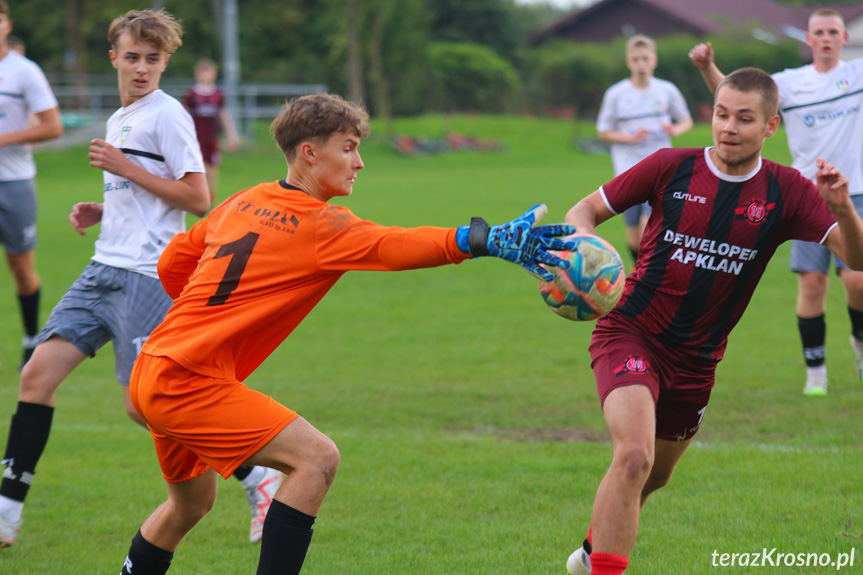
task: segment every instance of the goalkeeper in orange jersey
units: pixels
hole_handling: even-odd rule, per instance
[[[268,466],[287,474],[265,518],[258,574],[299,574],[311,539],[313,522],[341,461],[335,443],[292,410],[242,384],[307,315],[347,270],[395,271],[457,264],[472,257],[495,256],[521,265],[535,275],[550,278],[551,274],[539,264],[569,266],[548,250],[574,250],[573,243],[556,238],[574,233],[572,225],[533,226],[546,212],[540,204],[512,222],[492,227],[479,217],[459,228],[417,227],[386,227],[358,218],[349,209],[327,203],[334,197],[350,195],[358,172],[364,165],[357,149],[369,130],[366,111],[333,95],[311,95],[287,103],[270,127],[289,165],[285,180],[263,183],[233,195],[185,233],[176,235],[159,260],[159,277],[174,303],[162,324],[151,333],[135,365],[130,386],[132,402],[151,430],[160,466],[168,488],[168,500],[154,511],[133,539],[122,573],[138,575],[165,574],[179,542],[214,505],[218,474],[228,478],[240,464]]]

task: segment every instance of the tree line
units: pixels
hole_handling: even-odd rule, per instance
[[[589,117],[595,114],[605,88],[629,74],[624,61],[623,38],[609,44],[580,44],[558,41],[532,48],[527,41],[529,35],[567,14],[549,5],[520,5],[508,0],[238,0],[241,73],[244,82],[326,84],[331,91],[365,103],[377,118],[434,112],[529,113]],[[29,0],[25,2],[11,1],[13,32],[25,41],[28,55],[50,75],[114,75],[108,58],[107,29],[112,20],[130,8],[129,3],[116,0]],[[219,61],[222,53],[222,0],[167,0],[143,3],[135,8],[163,7],[181,20],[185,31],[182,46],[173,57],[164,77],[191,78],[194,62],[202,57]],[[805,56],[798,43],[790,40],[772,45],[755,40],[748,29],[740,28],[713,39],[722,68],[729,70],[742,65],[756,65],[770,72],[801,65]],[[657,39],[660,63],[656,75],[678,84],[694,112],[711,99],[687,56],[690,47],[704,38],[679,36]]]

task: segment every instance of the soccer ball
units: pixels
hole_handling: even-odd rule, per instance
[[[539,290],[545,302],[555,313],[570,320],[583,321],[592,321],[609,312],[617,303],[622,293],[625,279],[625,271],[621,258],[613,246],[605,240],[596,236],[577,233],[565,239],[577,243],[577,252],[558,251],[553,254],[572,262],[570,268],[565,270],[557,267],[547,266],[555,277],[552,281],[539,280]]]

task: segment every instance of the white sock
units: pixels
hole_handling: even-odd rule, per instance
[[[252,490],[256,487],[258,483],[262,480],[266,472],[266,468],[259,466],[255,466],[252,470],[241,482],[243,486],[247,491]]]
[[[825,363],[820,366],[812,367],[806,367],[808,376],[818,376],[822,377],[826,379],[827,375],[827,369]]]
[[[6,521],[15,522],[19,521],[21,517],[24,504],[25,503],[10,499],[4,496],[0,495],[0,514]]]

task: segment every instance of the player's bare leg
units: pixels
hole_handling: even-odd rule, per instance
[[[333,481],[340,461],[338,449],[332,441],[302,418],[297,418],[283,429],[279,434],[251,458],[246,464],[262,465],[280,470],[288,474],[277,492],[264,524],[258,575],[293,575],[299,573],[311,540],[313,524],[321,504]]]
[[[159,548],[171,552],[175,550],[185,536],[212,508],[216,500],[218,475],[214,470],[210,469],[200,477],[176,483],[167,483],[168,499],[154,511],[141,528],[141,533],[147,541]]]
[[[630,556],[636,540],[643,492],[653,466],[655,450],[655,406],[648,387],[633,385],[612,390],[605,399],[603,410],[607,425],[612,435],[613,447],[613,459],[609,469],[598,488],[592,515],[592,546],[591,563],[597,565],[600,557],[618,561]]]
[[[22,358],[19,367],[19,372],[30,358],[35,348],[35,340],[40,329],[39,320],[40,279],[35,266],[35,251],[30,251],[19,254],[12,254],[6,253],[7,264],[13,277],[20,304],[24,330]]]
[[[3,459],[6,466],[0,488],[0,547],[13,545],[19,533],[24,502],[32,482],[36,467],[47,443],[56,401],[56,390],[69,373],[87,357],[73,345],[61,338],[54,337],[37,347],[30,361],[26,363],[22,372],[18,406],[12,420]]]
[[[863,272],[857,272],[850,270],[842,269],[840,274],[845,290],[852,330],[851,342],[855,355],[856,364],[858,372],[858,377],[863,381]]]
[[[798,294],[796,310],[807,369],[807,379],[803,394],[810,395],[827,395],[827,372],[825,362],[825,325],[824,320],[826,295],[829,287],[829,275],[819,272],[798,272]]]
[[[210,469],[199,477],[175,483],[167,482],[168,499],[153,512],[133,539],[120,575],[163,575],[168,571],[175,550],[184,537],[212,508],[216,500],[218,475],[214,470]]]
[[[54,407],[56,403],[56,391],[65,379],[87,356],[71,343],[62,338],[55,336],[44,342],[37,347],[31,359],[22,370],[19,397],[19,401],[44,405]]]
[[[122,386],[122,389],[125,409],[127,414],[134,422],[143,427],[148,428],[147,424],[137,411],[132,402],[128,385]]]
[[[664,486],[668,483],[679,460],[691,442],[691,439],[680,441],[670,441],[657,438],[655,441],[655,447],[654,462],[650,474],[641,494],[641,506],[643,507],[648,497],[654,492]]]

